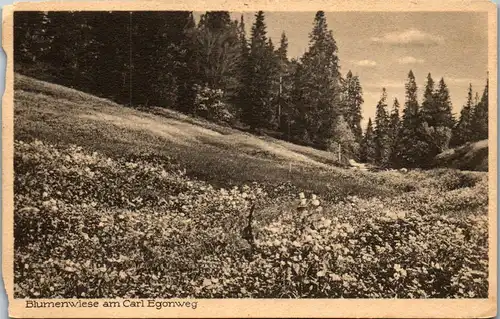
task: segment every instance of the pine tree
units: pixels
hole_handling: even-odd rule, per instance
[[[278,95],[277,100],[278,128],[284,135],[288,135],[288,131],[291,112],[289,111],[290,105],[291,84],[290,71],[290,62],[288,59],[288,40],[284,31],[282,32],[280,40],[280,46],[275,52],[278,59],[277,85]]]
[[[436,120],[438,116],[438,105],[435,99],[435,93],[434,82],[432,78],[430,72],[427,77],[427,81],[424,93],[424,97],[421,108],[420,113],[421,120],[426,123],[430,126],[436,126]]]
[[[399,167],[399,158],[400,154],[398,152],[399,136],[401,128],[401,121],[399,112],[400,106],[399,101],[395,98],[393,103],[393,107],[390,114],[389,134],[390,144],[391,145],[390,150],[390,160],[391,166],[395,167]]]
[[[280,46],[279,46],[277,54],[279,58],[283,63],[288,62],[288,56],[287,58],[288,50],[288,40],[286,35],[284,31],[283,31],[281,35],[280,42]]]
[[[451,142],[451,146],[458,146],[464,144],[473,140],[472,119],[474,112],[473,98],[473,94],[472,85],[470,84],[469,86],[466,104],[463,107],[461,111],[459,120],[453,130],[453,134]]]
[[[274,44],[270,37],[268,40],[268,66],[271,76],[271,99],[270,101],[272,109],[272,115],[269,127],[274,130],[279,129],[280,125],[281,116],[280,93],[281,62],[278,54],[278,50],[275,50]]]
[[[364,136],[362,140],[360,151],[360,160],[365,163],[375,163],[376,152],[375,135],[373,129],[372,122],[371,118],[369,118],[366,130]]]
[[[301,139],[310,142],[318,147],[326,148],[329,140],[334,131],[332,127],[337,116],[342,115],[339,111],[340,107],[340,78],[337,51],[337,46],[332,34],[328,29],[324,12],[319,10],[315,16],[313,29],[309,37],[310,38],[308,50],[301,59],[301,67],[297,69],[298,74],[294,83],[294,87],[293,102],[299,116],[299,122],[303,123],[301,130]]]
[[[407,167],[419,167],[425,155],[425,150],[427,146],[419,134],[419,130],[421,123],[419,111],[419,106],[417,98],[417,86],[413,72],[410,69],[407,82],[405,85],[405,106],[403,112],[402,127],[399,141],[398,152],[400,155],[400,165]]]
[[[441,78],[437,89],[433,90],[433,81],[429,74],[427,87],[424,96],[424,100],[421,114],[422,118],[422,122],[419,129],[419,135],[422,141],[426,143],[427,147],[425,153],[421,161],[420,166],[425,167],[431,167],[434,161],[435,156],[448,148],[451,136],[451,129],[454,124],[453,116],[451,110],[452,108],[448,90],[443,78]]]
[[[237,67],[238,73],[238,90],[236,98],[236,103],[234,103],[240,107],[235,108],[235,112],[237,117],[241,120],[245,110],[246,100],[246,89],[245,85],[246,83],[245,78],[247,74],[246,69],[248,68],[249,54],[249,45],[246,34],[245,23],[243,13],[240,17],[240,22],[238,28],[238,35],[240,52],[240,56]]]
[[[433,99],[437,106],[437,113],[434,118],[434,126],[440,127],[438,126],[446,127],[451,129],[455,125],[455,121],[453,117],[452,110],[452,106],[450,98],[449,91],[445,83],[443,77],[439,82],[438,87],[435,92]]]
[[[289,118],[288,128],[287,129],[288,139],[303,144],[307,144],[311,141],[308,137],[307,128],[306,117],[304,113],[305,108],[303,98],[304,95],[302,90],[303,84],[302,86],[303,67],[299,60],[293,58],[290,63],[291,70],[290,75],[291,82],[290,99],[287,109],[287,114]]]
[[[342,99],[342,104],[344,116],[350,127],[352,131],[355,135],[359,144],[362,138],[361,119],[362,120],[361,110],[361,106],[364,101],[362,95],[362,89],[359,80],[359,76],[353,76],[352,72],[349,70],[344,81]]]
[[[242,81],[244,89],[240,100],[243,104],[242,121],[249,125],[251,129],[270,127],[272,122],[273,112],[272,100],[274,95],[273,88],[273,78],[276,71],[275,64],[276,62],[274,52],[269,41],[268,41],[263,11],[259,11],[256,15],[256,19],[252,27],[250,46],[250,50],[245,65],[245,73]]]
[[[419,167],[429,167],[434,160],[434,157],[444,148],[448,146],[435,143],[441,140],[436,136],[437,132],[441,132],[442,127],[441,127],[439,122],[440,116],[440,106],[437,99],[437,92],[434,87],[434,82],[429,72],[427,79],[427,84],[424,93],[424,97],[420,114],[421,123],[418,132],[419,133],[417,137],[420,138],[422,143],[426,142],[427,146],[423,151],[424,155],[419,163]]]
[[[473,116],[471,120],[471,129],[474,135],[473,139],[476,141],[486,139],[488,138],[488,88],[489,84],[487,79],[486,85],[480,100],[475,106]]]
[[[391,140],[390,139],[390,121],[389,116],[387,110],[387,94],[385,88],[383,88],[381,98],[378,103],[376,108],[375,127],[375,138],[376,152],[375,157],[377,164],[383,167],[388,167],[390,163]]]
[[[240,44],[240,49],[241,61],[240,59],[241,65],[241,69],[243,69],[243,64],[248,56],[249,51],[248,42],[246,36],[245,24],[243,15],[241,15],[238,30],[238,36]]]

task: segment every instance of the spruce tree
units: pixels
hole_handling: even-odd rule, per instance
[[[424,97],[421,108],[420,113],[421,120],[426,123],[430,126],[436,126],[436,119],[438,116],[438,105],[435,100],[435,93],[434,82],[432,78],[430,72],[427,77],[427,81],[424,93]]]
[[[245,24],[243,15],[241,15],[238,30],[238,36],[240,44],[240,49],[241,59],[242,63],[247,58],[249,50],[248,43],[246,36]]]
[[[401,121],[399,112],[400,106],[399,101],[395,98],[393,103],[393,107],[390,114],[389,135],[391,148],[390,149],[390,158],[391,166],[395,167],[399,167],[399,157],[398,150],[399,138],[401,127]]]
[[[359,80],[359,76],[353,76],[352,72],[349,70],[344,81],[342,98],[343,102],[343,113],[346,120],[350,128],[355,135],[358,143],[361,141],[362,137],[361,121],[362,119],[361,111],[361,107],[364,101],[362,95],[362,89]]]
[[[452,112],[452,106],[450,98],[449,91],[445,82],[443,78],[439,82],[438,87],[434,94],[434,101],[437,106],[437,113],[434,119],[434,126],[439,127],[439,126],[446,127],[451,129],[455,125],[455,121]]]
[[[459,120],[453,130],[453,134],[451,142],[451,146],[459,146],[473,140],[472,121],[473,116],[474,112],[473,97],[472,85],[470,84],[468,89],[467,100],[461,111]]]
[[[276,51],[276,55],[278,58],[278,68],[279,68],[277,81],[278,89],[277,107],[278,111],[278,128],[284,135],[288,136],[289,123],[291,119],[291,109],[290,111],[291,103],[290,98],[292,81],[291,77],[291,71],[290,62],[288,59],[288,40],[284,31],[282,32],[280,40],[280,46]]]
[[[315,16],[313,29],[309,37],[310,38],[308,50],[301,59],[301,67],[297,69],[298,74],[295,83],[294,92],[294,103],[301,118],[299,122],[303,122],[301,137],[319,147],[326,148],[329,140],[334,132],[333,127],[336,117],[340,115],[340,88],[339,81],[340,77],[337,53],[337,46],[331,31],[328,28],[324,12],[319,10]]]
[[[437,91],[434,87],[434,82],[429,72],[427,78],[427,82],[424,93],[424,97],[420,114],[421,123],[418,132],[419,133],[418,137],[422,143],[426,142],[427,146],[423,151],[424,155],[419,164],[420,167],[427,167],[434,161],[434,157],[440,152],[443,147],[448,147],[440,144],[436,144],[436,141],[442,140],[436,137],[437,132],[441,132],[442,127],[441,127],[439,122],[440,114],[440,106],[438,100]]]
[[[236,103],[238,107],[235,109],[237,113],[237,117],[241,119],[245,107],[246,90],[245,85],[246,69],[248,65],[249,46],[246,34],[244,17],[242,13],[240,18],[240,22],[238,28],[238,34],[239,44],[240,56],[237,67],[238,73],[238,86],[237,99]]]
[[[475,106],[473,116],[471,120],[471,128],[473,135],[473,139],[476,141],[486,139],[488,138],[488,88],[489,84],[487,79],[486,85],[480,100]]]
[[[425,155],[426,144],[421,137],[419,133],[419,128],[421,123],[419,111],[419,106],[417,98],[417,85],[413,72],[410,70],[407,81],[405,85],[405,106],[403,112],[402,125],[398,148],[398,152],[400,155],[400,162],[403,167],[419,167],[422,160]]]
[[[448,149],[452,133],[451,131],[454,125],[454,120],[452,112],[452,107],[448,89],[442,77],[437,87],[431,97],[425,98],[424,101],[429,105],[432,100],[432,112],[425,113],[432,117],[422,122],[420,130],[420,133],[423,140],[427,145],[426,154],[422,161],[421,166],[426,167],[431,167],[434,161],[435,156],[447,149]]]
[[[281,62],[286,62],[288,61],[287,53],[288,55],[288,40],[286,35],[284,31],[283,31],[281,35],[280,41],[280,45],[278,49],[277,54]]]
[[[273,114],[273,108],[272,101],[274,94],[273,89],[273,85],[276,69],[276,64],[275,55],[271,45],[268,40],[263,10],[259,11],[255,17],[256,19],[252,27],[250,46],[244,69],[242,96],[240,100],[243,104],[242,119],[253,130],[260,128],[270,127],[272,122]]]
[[[375,136],[374,132],[371,118],[369,118],[366,130],[361,143],[360,152],[360,160],[365,163],[375,163],[376,151]]]
[[[381,98],[378,103],[376,108],[375,127],[375,138],[376,152],[375,157],[377,164],[383,167],[388,167],[390,163],[391,140],[390,139],[390,121],[389,116],[387,110],[387,94],[385,88],[383,88]]]

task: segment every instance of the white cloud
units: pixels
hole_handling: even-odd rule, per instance
[[[424,62],[424,60],[423,59],[419,59],[411,56],[406,56],[399,59],[398,58],[398,63],[401,64],[420,64]]]
[[[390,32],[383,35],[379,37],[372,37],[371,42],[387,44],[399,46],[424,46],[435,45],[440,44],[444,42],[444,38],[440,36],[430,34],[413,28],[400,32]]]
[[[364,60],[355,61],[355,63],[357,66],[366,67],[375,67],[377,65],[376,61],[366,59]]]

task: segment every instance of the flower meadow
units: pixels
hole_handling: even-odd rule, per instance
[[[50,145],[39,141],[26,142],[15,141],[14,281],[16,298],[172,298],[485,298],[488,294],[488,191],[486,174],[446,170],[368,173],[359,184],[369,184],[376,178],[410,181],[412,186],[389,196],[350,195],[334,198],[300,189],[289,183],[274,185],[255,182],[221,188],[191,177],[176,163],[157,159],[151,155],[113,158],[75,146]]]

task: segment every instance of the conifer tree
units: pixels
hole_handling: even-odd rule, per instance
[[[87,12],[74,12],[50,11],[46,15],[49,23],[45,34],[51,41],[49,49],[46,53],[46,58],[51,64],[52,68],[51,73],[61,80],[60,83],[73,86],[87,90],[92,80],[88,75],[92,74],[91,68],[94,52],[91,47],[91,37],[88,36],[91,31],[91,25],[89,21],[91,17]],[[36,37],[30,46],[36,45],[37,41]],[[27,11],[23,14],[30,14]],[[31,52],[26,52],[31,55]]]
[[[451,142],[451,146],[459,146],[473,140],[472,121],[473,116],[474,112],[473,97],[472,85],[470,84],[468,89],[467,100],[461,111],[459,120],[453,130],[453,134]]]
[[[238,30],[238,36],[240,44],[240,51],[242,64],[244,62],[248,55],[249,50],[248,43],[246,36],[245,24],[243,15],[241,15]]]
[[[452,112],[452,106],[448,89],[443,78],[439,82],[438,87],[434,94],[434,101],[437,106],[437,113],[434,118],[434,126],[439,127],[439,126],[446,127],[451,129],[455,125],[455,121]]]
[[[361,143],[360,154],[360,161],[367,163],[375,163],[376,150],[375,137],[371,118],[369,118],[366,130]]]
[[[16,58],[24,62],[33,63],[37,62],[45,57],[50,49],[51,36],[47,32],[47,28],[50,22],[48,15],[44,12],[40,11],[16,11],[14,14],[14,51]]]
[[[376,152],[375,157],[377,164],[383,167],[388,167],[390,163],[391,140],[390,139],[390,121],[389,116],[387,110],[387,94],[385,88],[383,88],[381,98],[378,103],[376,108],[375,127],[375,138]]]
[[[333,126],[337,116],[340,115],[340,85],[339,81],[340,77],[339,70],[337,52],[337,46],[331,31],[328,28],[325,15],[323,11],[318,11],[315,16],[313,29],[309,37],[310,38],[308,50],[301,59],[301,66],[297,71],[297,75],[294,88],[294,103],[303,124],[301,131],[301,138],[312,143],[318,147],[327,148],[328,141],[333,133]]]
[[[452,107],[449,94],[449,91],[445,83],[442,77],[433,95],[433,100],[436,106],[434,115],[430,125],[423,124],[421,132],[428,146],[427,151],[427,155],[424,160],[422,165],[425,167],[429,167],[434,163],[435,156],[447,149],[448,149],[452,133],[452,129],[455,123],[452,111]]]
[[[434,160],[434,157],[441,151],[448,146],[449,136],[444,136],[444,141],[445,145],[442,145],[443,138],[437,135],[443,133],[447,134],[444,126],[441,125],[441,113],[438,92],[434,87],[434,82],[429,72],[427,79],[427,83],[425,88],[424,97],[420,114],[421,123],[418,132],[419,133],[418,138],[420,138],[422,143],[426,143],[427,147],[423,151],[424,155],[419,164],[420,167],[429,167]],[[441,98],[445,99],[446,95]]]
[[[486,139],[488,138],[488,88],[489,84],[487,79],[486,85],[480,100],[475,106],[473,116],[471,120],[471,129],[473,133],[474,137],[473,137],[475,141]]]
[[[302,81],[303,72],[303,67],[299,60],[293,58],[290,63],[291,69],[292,69],[290,77],[291,81],[290,102],[287,109],[287,113],[289,118],[288,131],[289,129],[289,140],[293,140],[298,143],[306,144],[311,141],[308,137],[306,121],[306,117],[304,113],[305,108],[303,100]]]
[[[283,31],[281,35],[280,41],[280,45],[277,51],[277,54],[281,62],[286,62],[288,61],[287,53],[288,55],[288,39],[284,31]]]
[[[184,38],[180,44],[180,51],[178,68],[177,77],[179,78],[178,85],[177,101],[176,106],[179,111],[186,113],[192,113],[197,91],[195,90],[196,84],[199,84],[200,80],[198,72],[198,58],[196,49],[197,37],[198,36],[193,14],[190,11],[190,13],[183,31],[184,33]]]
[[[421,108],[420,113],[420,117],[422,121],[427,123],[430,126],[436,126],[436,120],[438,116],[438,105],[435,99],[435,93],[434,82],[432,78],[430,72],[427,77],[427,81],[424,93],[424,97]]]
[[[276,70],[276,62],[275,55],[270,42],[268,41],[264,15],[264,11],[259,11],[255,17],[256,19],[252,27],[250,46],[249,53],[244,68],[244,74],[242,83],[244,88],[240,100],[243,104],[242,117],[242,121],[249,125],[252,130],[259,128],[271,126],[273,115],[273,109],[272,100],[274,96],[273,87],[273,82]]]
[[[288,40],[284,31],[282,32],[280,40],[280,46],[276,51],[276,55],[278,59],[278,66],[279,70],[277,75],[278,77],[277,81],[278,91],[277,105],[278,113],[278,129],[287,136],[288,134],[289,124],[292,111],[290,110],[291,104],[291,87],[292,85],[290,61],[288,59]]]
[[[395,167],[399,167],[399,156],[398,152],[399,136],[401,128],[401,121],[399,112],[400,106],[399,101],[395,98],[393,103],[393,107],[390,114],[390,118],[389,135],[391,148],[390,151],[390,158],[391,166]]]
[[[362,89],[359,80],[359,76],[353,76],[352,72],[349,70],[343,83],[343,87],[342,102],[344,116],[348,124],[352,131],[355,135],[359,144],[362,138],[361,119],[362,120],[361,110],[361,106],[364,101],[362,95]]]
[[[246,91],[245,85],[246,69],[248,66],[249,46],[246,34],[245,23],[243,13],[240,17],[240,22],[238,28],[238,34],[240,53],[240,57],[237,68],[238,70],[238,85],[237,100],[236,104],[240,107],[234,109],[238,113],[237,117],[241,119],[245,106]]]
[[[405,106],[403,112],[402,125],[399,142],[398,151],[400,155],[400,164],[405,167],[418,167],[425,155],[426,144],[423,140],[419,133],[419,128],[421,124],[419,110],[419,106],[417,98],[417,85],[413,72],[410,70],[407,81],[405,85]]]

